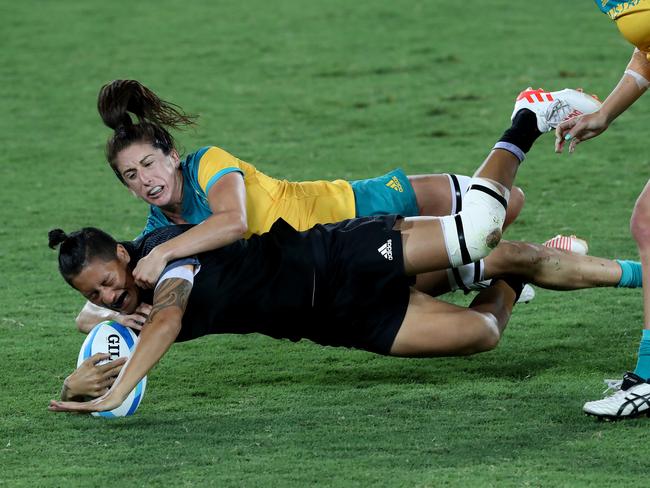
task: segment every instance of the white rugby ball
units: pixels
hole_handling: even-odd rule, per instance
[[[106,321],[98,324],[90,331],[81,348],[78,358],[77,367],[86,359],[97,353],[107,353],[111,355],[109,361],[122,357],[130,358],[139,339],[132,330],[114,321]],[[110,418],[129,416],[135,412],[143,398],[146,386],[146,377],[144,377],[130,393],[122,404],[113,410],[102,412],[93,412],[92,415]]]

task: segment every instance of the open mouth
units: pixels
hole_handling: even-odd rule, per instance
[[[111,308],[115,310],[121,310],[124,304],[124,303],[128,296],[128,292],[124,291],[112,305],[111,303]]]
[[[154,187],[147,193],[148,197],[153,198],[155,198],[161,194],[164,188],[160,185],[158,185]]]

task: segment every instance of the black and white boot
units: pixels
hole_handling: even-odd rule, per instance
[[[592,401],[584,404],[583,410],[586,414],[595,416],[604,420],[616,420],[636,417],[650,414],[650,383],[637,375],[628,371],[624,376],[622,381],[618,390],[619,384],[609,384],[609,390],[614,390],[615,393],[601,400]]]

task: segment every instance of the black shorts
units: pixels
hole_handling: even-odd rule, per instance
[[[399,216],[390,215],[355,219],[327,225],[320,225],[309,231],[316,259],[316,269],[314,293],[314,306],[318,323],[308,338],[322,344],[359,348],[381,354],[388,354],[405,316],[410,296],[410,287],[416,279],[405,276],[401,232],[393,229]]]
[[[196,275],[177,341],[190,340],[207,334],[230,333],[261,333],[273,337],[294,340],[308,339],[323,345],[353,347],[381,354],[388,354],[405,316],[414,279],[405,276],[400,232],[393,230],[398,215],[355,219],[327,225],[319,225],[307,231],[298,232],[279,219],[268,233],[198,255],[202,270]]]

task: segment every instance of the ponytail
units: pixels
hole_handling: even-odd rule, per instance
[[[115,80],[101,87],[98,97],[97,107],[104,124],[115,131],[122,127],[127,128],[133,125],[131,114],[137,118],[138,124],[147,123],[177,129],[193,124],[194,116],[185,114],[179,106],[161,99],[152,91],[142,84],[135,80]]]
[[[123,179],[116,166],[116,157],[124,149],[137,142],[149,143],[167,155],[175,148],[175,142],[167,128],[181,129],[186,126],[193,125],[195,116],[186,114],[179,106],[161,99],[152,91],[136,80],[115,80],[101,87],[98,97],[97,105],[98,111],[105,125],[114,131],[113,135],[108,139],[106,147],[106,157],[117,177],[124,183]]]

